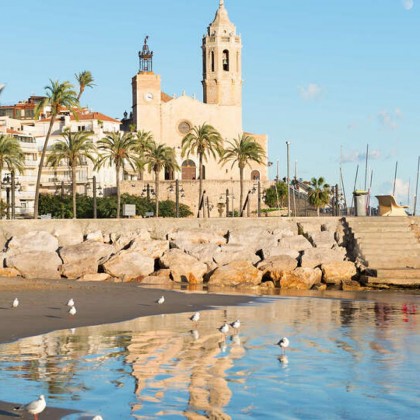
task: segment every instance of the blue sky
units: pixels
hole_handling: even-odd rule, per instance
[[[297,166],[298,177],[306,179],[323,175],[330,184],[339,183],[340,160],[348,201],[353,187],[357,164],[360,168],[356,188],[364,188],[366,148],[369,144],[368,186],[373,171],[372,194],[392,193],[396,163],[398,167],[396,193],[400,202],[413,204],[420,139],[420,0],[225,0],[226,7],[243,40],[244,130],[269,134],[269,159],[274,163],[270,170],[271,178],[276,175],[277,161],[281,178],[286,174],[286,140],[290,141],[290,168],[292,176]],[[218,6],[219,0],[91,0],[87,2],[67,2],[22,0],[18,2],[2,2],[0,9],[0,34],[2,39],[0,81],[7,84],[1,98],[2,105],[24,100],[32,94],[43,94],[49,79],[74,80],[74,74],[86,69],[93,73],[97,86],[84,94],[81,103],[118,119],[131,108],[131,78],[138,70],[138,53],[145,35],[150,35],[150,45],[154,52],[154,70],[162,76],[163,89],[169,94],[184,92],[202,98],[201,39]]]

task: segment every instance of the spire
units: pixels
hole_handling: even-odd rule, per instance
[[[219,0],[219,8],[225,7],[224,6],[224,0]]]
[[[224,0],[219,0],[219,7],[217,11],[214,19],[211,25],[212,26],[226,27],[230,28],[234,28],[234,26],[230,20],[228,14],[226,7],[225,9],[225,4]]]

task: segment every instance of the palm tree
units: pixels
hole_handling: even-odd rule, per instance
[[[313,177],[311,180],[311,184],[308,190],[308,200],[310,204],[317,208],[317,213],[318,217],[320,213],[319,211],[320,207],[324,206],[329,203],[330,197],[330,185],[325,183],[323,176],[318,178]]]
[[[98,169],[106,163],[110,166],[115,165],[116,177],[117,199],[117,218],[120,218],[120,208],[121,204],[120,189],[120,172],[122,168],[123,170],[126,163],[127,163],[135,170],[138,159],[135,152],[136,140],[130,133],[113,132],[97,142],[97,149],[103,152],[99,157],[95,165],[95,169]]]
[[[75,77],[79,85],[79,92],[77,98],[78,102],[80,99],[86,87],[94,88],[92,87],[96,85],[92,82],[94,82],[94,79],[90,71],[85,70],[78,74],[75,74]]]
[[[59,140],[53,144],[50,154],[47,159],[47,164],[56,167],[64,160],[68,162],[68,165],[71,169],[72,194],[73,198],[73,218],[77,218],[76,197],[77,184],[76,179],[76,167],[82,165],[84,160],[88,159],[92,162],[96,160],[95,153],[95,146],[88,132],[77,132],[73,133],[67,129],[66,132],[62,135],[63,139]]]
[[[182,157],[187,156],[187,157],[191,154],[196,154],[199,158],[199,193],[198,208],[200,209],[202,194],[203,166],[203,160],[207,161],[209,155],[216,159],[216,155],[220,157],[223,153],[223,140],[219,132],[211,125],[205,123],[200,126],[194,126],[192,130],[182,139]]]
[[[224,152],[220,161],[224,165],[227,161],[232,161],[232,168],[236,163],[239,169],[240,181],[240,213],[242,216],[243,196],[243,177],[244,169],[247,165],[251,167],[251,162],[255,162],[259,164],[264,164],[265,156],[264,148],[257,142],[255,138],[244,133],[244,134],[238,136],[238,138],[233,140],[232,142],[228,141],[229,147]]]
[[[50,123],[43,147],[37,177],[34,207],[34,219],[38,218],[39,197],[40,181],[46,152],[53,125],[60,111],[66,109],[74,115],[79,105],[74,87],[70,82],[66,81],[61,83],[58,81],[54,81],[50,80],[51,85],[45,87],[47,96],[40,102],[38,104],[35,109],[35,118],[38,118],[47,105],[51,108],[50,113]]]
[[[139,159],[138,163],[139,177],[140,180],[143,180],[144,174],[145,161],[144,157],[146,149],[150,148],[154,144],[153,133],[141,130],[134,134],[136,142],[135,150],[137,154]]]
[[[21,173],[24,171],[24,154],[19,143],[18,139],[12,136],[5,134],[0,134],[0,178],[5,167],[6,167],[12,172],[17,171]],[[0,207],[2,207],[1,192],[1,188],[2,184],[0,179]],[[2,214],[3,209],[1,208],[0,214]]]
[[[180,169],[177,163],[174,149],[170,147],[163,144],[158,144],[154,141],[149,148],[145,149],[144,156],[148,166],[149,172],[154,172],[155,176],[155,183],[156,205],[155,212],[157,218],[159,215],[159,175],[162,169],[166,168],[167,169],[175,171]]]

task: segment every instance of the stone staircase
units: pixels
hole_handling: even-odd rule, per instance
[[[343,219],[344,229],[354,251],[354,257],[359,259],[367,268],[361,280],[371,286],[387,285],[411,287],[420,286],[420,244],[411,227],[411,219],[407,217],[354,217]]]

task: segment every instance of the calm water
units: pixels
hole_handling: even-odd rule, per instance
[[[376,419],[417,418],[420,407],[419,379],[420,363],[419,313],[420,301],[418,296],[379,295],[375,300],[356,301],[341,299],[298,298],[276,298],[260,304],[203,312],[196,328],[186,314],[142,318],[124,323],[56,332],[0,346],[0,400],[26,402],[42,393],[46,396],[48,405],[81,410],[86,413],[100,414],[106,419],[148,419],[157,417],[198,419],[207,418],[244,418]],[[225,340],[217,329],[224,320],[232,321],[240,317],[242,326],[238,334],[229,334]],[[281,350],[274,344],[284,335],[291,341],[286,360],[280,360]],[[66,419],[79,418],[73,415]]]

